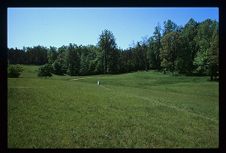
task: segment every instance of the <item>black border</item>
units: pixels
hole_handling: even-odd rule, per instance
[[[69,0],[1,0],[5,2],[8,7],[144,7],[148,6],[155,7],[180,7],[185,6],[183,7],[192,6],[196,7],[199,6],[203,6],[208,7],[219,6],[222,2],[222,0],[182,0],[184,1],[178,0],[139,0],[89,0],[84,0],[80,1],[76,0],[77,1]]]
[[[225,30],[226,26],[225,22],[226,12],[225,6],[223,2],[225,0],[159,0],[107,0],[82,0],[80,1],[66,0],[16,0],[0,0],[0,73],[0,90],[0,120],[1,118],[0,127],[1,131],[0,136],[0,152],[16,152],[20,151],[27,152],[41,152],[45,151],[52,152],[72,152],[77,151],[81,152],[86,151],[86,152],[101,151],[112,151],[129,152],[133,151],[140,152],[180,152],[222,152],[226,151],[226,144],[225,133],[226,127],[224,123],[225,109],[224,96],[223,91],[224,83],[223,79],[226,78],[224,72],[225,51]],[[219,95],[219,147],[218,149],[113,149],[100,149],[96,150],[90,149],[8,149],[7,130],[7,78],[7,7],[219,7],[219,18],[220,40],[219,38],[220,48],[219,54],[220,66]]]

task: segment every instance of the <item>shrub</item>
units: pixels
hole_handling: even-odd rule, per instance
[[[41,77],[45,77],[46,76],[51,77],[52,76],[51,71],[52,73],[52,66],[48,64],[44,64],[46,65],[41,66],[38,71],[38,76]]]
[[[23,70],[23,68],[21,66],[17,65],[9,65],[8,70],[8,77],[13,78],[18,78]]]
[[[57,61],[56,59],[52,65],[53,69],[53,73],[59,75],[63,75],[66,71],[66,69],[64,61],[62,60],[57,59]]]

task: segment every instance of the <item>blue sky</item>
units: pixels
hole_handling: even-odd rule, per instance
[[[219,11],[217,7],[207,8],[199,8],[194,8],[8,8],[8,47],[16,48],[30,47],[40,45],[48,47],[51,46],[59,47],[63,45],[67,45],[70,43],[74,43],[78,45],[86,45],[91,44],[96,45],[100,34],[105,29],[112,31],[116,39],[117,46],[123,49],[127,48],[132,45],[133,42],[141,41],[144,37],[148,37],[152,36],[154,28],[158,23],[163,27],[163,22],[170,19],[178,25],[183,25],[187,23],[190,18],[194,18],[196,21],[201,22],[208,18],[219,21]]]

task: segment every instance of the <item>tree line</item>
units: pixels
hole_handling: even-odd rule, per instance
[[[174,74],[197,75],[209,75],[212,80],[218,78],[219,68],[219,24],[216,20],[207,19],[202,22],[197,22],[192,18],[183,26],[179,26],[171,20],[168,20],[163,23],[163,28],[158,24],[155,28],[153,34],[150,38],[138,42],[131,47],[123,50],[118,47],[114,36],[112,32],[108,30],[103,30],[96,45],[79,46],[75,44],[64,45],[58,48],[52,47],[47,48],[42,46],[26,47],[22,49],[8,49],[8,60],[9,64],[28,64],[41,65],[46,64],[51,69],[51,73],[59,75],[67,74],[72,76],[79,75],[104,74],[109,74],[124,73],[142,70],[156,70],[161,71],[164,73],[170,72]]]

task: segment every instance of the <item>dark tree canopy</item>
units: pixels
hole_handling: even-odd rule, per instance
[[[162,30],[159,23],[154,29],[154,31],[151,37],[139,42],[135,43],[130,47],[124,50],[117,47],[116,40],[112,32],[108,30],[101,31],[97,45],[78,46],[74,44],[65,45],[58,48],[52,46],[49,48],[41,46],[25,47],[22,49],[12,48],[8,49],[8,64],[24,64],[43,65],[48,63],[48,67],[51,67],[51,73],[62,75],[66,74],[71,75],[83,75],[112,73],[125,73],[134,71],[155,69],[153,70],[164,71],[188,75],[209,75],[211,80],[218,78],[219,72],[219,23],[216,21],[208,19],[200,23],[191,18],[184,26],[179,26],[170,20],[165,21]]]
[[[178,26],[172,21],[170,20],[168,20],[164,22],[164,28],[163,35],[167,35],[165,34],[178,30]]]
[[[102,30],[101,36],[100,34],[98,45],[101,51],[102,55],[101,54],[102,66],[102,72],[105,73],[114,73],[116,72],[115,63],[118,57],[117,56],[117,46],[115,40],[115,38],[112,32],[108,30],[104,30],[103,32]]]

